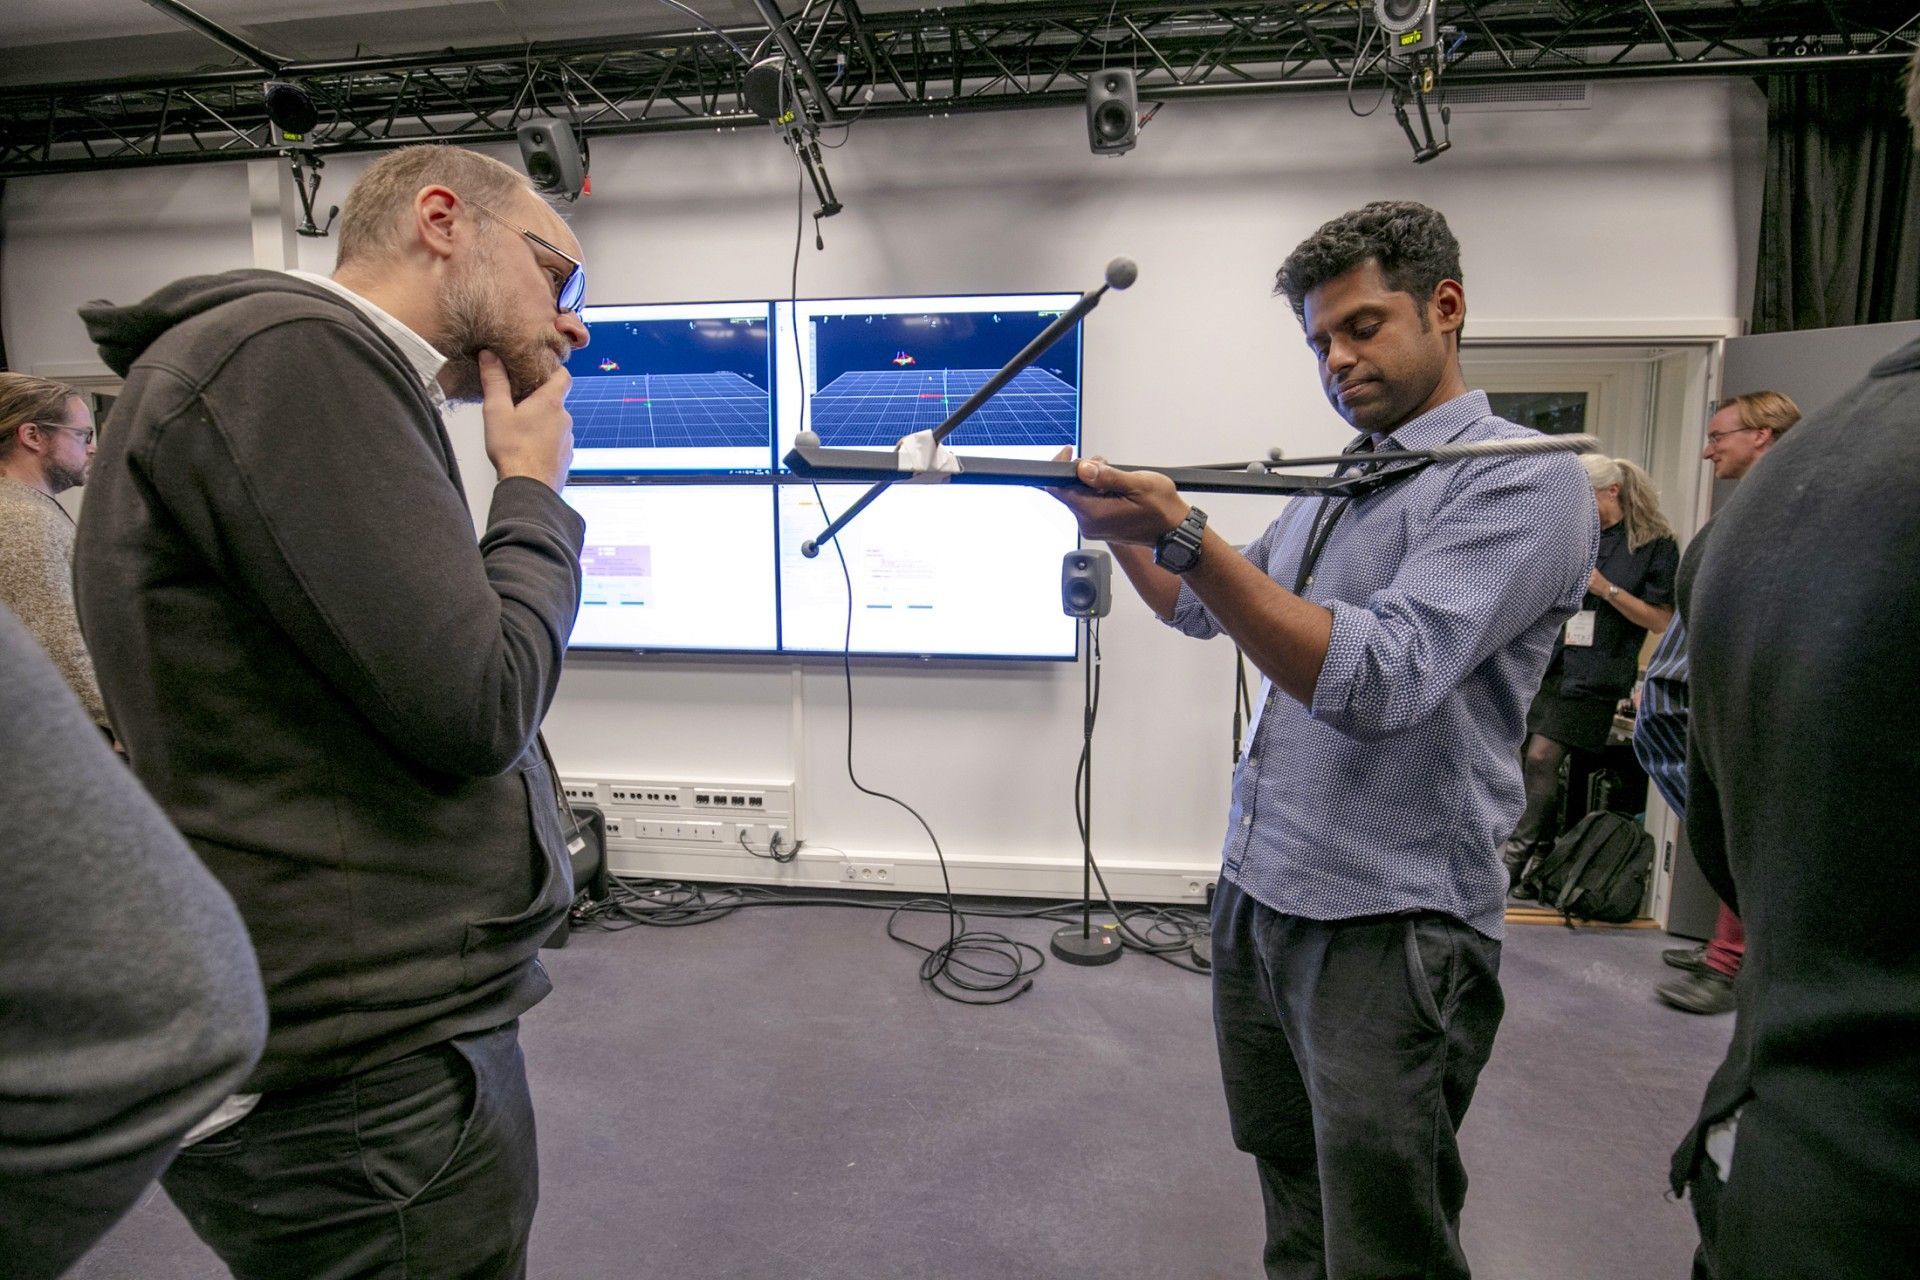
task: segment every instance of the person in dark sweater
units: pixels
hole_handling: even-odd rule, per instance
[[[0,792],[6,835],[0,843],[0,1274],[12,1280],[44,1280],[61,1274],[126,1212],[173,1156],[183,1137],[245,1078],[260,1054],[267,1026],[259,972],[234,904],[120,762],[34,637],[11,611],[0,604],[0,736],[8,745]]]
[[[531,1114],[516,1019],[551,989],[535,951],[571,902],[569,856],[556,780],[537,740],[578,605],[583,522],[559,497],[572,453],[563,357],[584,342],[578,243],[517,171],[471,152],[430,145],[391,152],[372,165],[346,199],[334,278],[248,270],[179,281],[133,307],[96,304],[82,313],[107,365],[127,377],[98,454],[76,551],[77,603],[107,707],[135,771],[236,901],[257,947],[272,1021],[261,1064],[162,1183],[197,1232],[240,1277],[520,1276],[538,1189]],[[486,448],[500,478],[478,546],[440,410],[447,397],[482,398]]]
[[[1718,1280],[1800,1277],[1845,1280],[1920,1275],[1920,934],[1914,927],[1920,864],[1914,853],[1912,797],[1920,790],[1920,577],[1920,428],[1920,342],[1881,360],[1865,380],[1773,448],[1717,516],[1703,550],[1683,563],[1679,592],[1691,660],[1687,823],[1695,854],[1708,879],[1747,927],[1731,1046],[1671,1167],[1674,1190],[1690,1189],[1702,1239],[1694,1275]]]

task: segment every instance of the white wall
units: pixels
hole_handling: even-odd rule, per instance
[[[1752,88],[1733,81],[1593,86],[1590,111],[1455,115],[1452,152],[1417,168],[1390,117],[1355,120],[1337,96],[1168,106],[1124,159],[1088,155],[1080,112],[1054,111],[861,124],[827,162],[847,212],[822,224],[828,248],[816,253],[808,217],[798,279],[802,296],[1088,288],[1115,253],[1140,262],[1140,284],[1107,300],[1088,322],[1084,379],[1087,450],[1130,461],[1195,461],[1336,446],[1347,432],[1317,391],[1310,358],[1285,304],[1268,296],[1278,261],[1322,220],[1372,198],[1421,198],[1446,212],[1463,245],[1470,323],[1522,334],[1533,324],[1667,332],[1676,320],[1740,315],[1751,271],[1751,217],[1738,207],[1757,165]],[[800,780],[803,835],[820,845],[911,859],[926,846],[911,818],[851,791],[842,766],[844,714],[838,664],[596,659],[573,660],[548,724],[551,745],[568,773]],[[1069,794],[1079,735],[1080,673],[1071,665],[947,667],[894,662],[856,666],[861,780],[898,791],[930,819],[951,858],[1066,865],[1078,855]],[[795,167],[771,137],[756,132],[601,140],[593,148],[594,194],[574,214],[597,303],[764,297],[786,293],[794,245]],[[6,190],[5,324],[17,368],[89,358],[70,308],[89,296],[131,297],[179,273],[246,264],[250,253],[243,172],[240,166],[14,182]],[[1226,805],[1232,649],[1167,633],[1129,596],[1106,625],[1107,686],[1097,748],[1097,847],[1111,863],[1211,867]],[[1203,503],[1230,538],[1252,538],[1275,510],[1243,497]],[[323,204],[338,199],[362,162],[347,157],[329,164]],[[483,466],[470,422],[461,424],[470,481]],[[324,268],[325,245],[307,241],[302,264]]]

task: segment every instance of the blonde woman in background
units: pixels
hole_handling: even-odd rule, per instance
[[[1549,848],[1559,833],[1556,822],[1562,766],[1571,750],[1603,751],[1618,702],[1629,694],[1638,672],[1638,655],[1647,634],[1663,632],[1672,619],[1679,552],[1672,528],[1658,507],[1658,493],[1644,470],[1630,461],[1596,454],[1583,457],[1592,485],[1602,528],[1597,561],[1581,611],[1565,625],[1529,714],[1523,766],[1528,804],[1502,854],[1515,878],[1529,856]]]

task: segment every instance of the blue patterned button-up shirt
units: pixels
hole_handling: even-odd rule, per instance
[[[1489,938],[1500,938],[1508,880],[1496,849],[1511,832],[1524,803],[1519,758],[1528,707],[1540,684],[1558,628],[1581,604],[1597,554],[1598,514],[1586,470],[1568,453],[1442,463],[1353,503],[1336,524],[1304,595],[1333,612],[1330,646],[1309,706],[1263,682],[1258,718],[1233,783],[1223,873],[1256,900],[1281,913],[1324,920],[1429,910],[1450,914]],[[1382,448],[1429,448],[1443,443],[1532,436],[1533,432],[1493,416],[1485,393],[1472,391],[1395,429]],[[1282,586],[1292,590],[1310,529],[1326,499],[1300,498],[1244,552]],[[1202,639],[1220,632],[1217,622],[1184,583],[1170,625]]]

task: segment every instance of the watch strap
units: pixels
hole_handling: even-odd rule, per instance
[[[1187,573],[1199,563],[1204,530],[1208,519],[1206,512],[1197,507],[1190,507],[1189,513],[1181,523],[1161,536],[1154,545],[1154,561],[1156,565],[1177,575]]]

